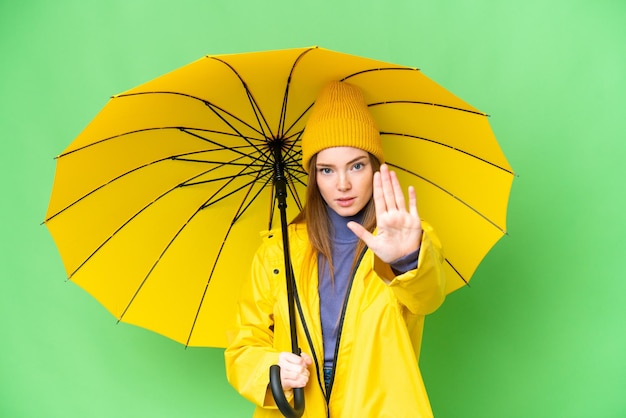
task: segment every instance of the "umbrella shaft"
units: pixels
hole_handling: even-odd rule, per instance
[[[298,345],[296,329],[295,300],[295,285],[289,247],[288,228],[287,216],[286,212],[287,206],[286,199],[287,195],[286,180],[284,173],[284,164],[282,158],[282,152],[280,144],[276,144],[273,150],[274,156],[274,184],[276,192],[275,196],[278,201],[278,205],[281,221],[281,226],[284,254],[284,259],[287,291],[290,329],[292,352],[299,355],[300,351]]]

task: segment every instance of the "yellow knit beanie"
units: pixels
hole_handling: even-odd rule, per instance
[[[379,130],[373,117],[368,109],[362,93],[357,87],[344,82],[333,81],[326,85],[319,94],[312,108],[311,113],[302,136],[302,164],[304,169],[308,171],[309,162],[313,155],[326,148],[346,146],[362,149],[374,155],[382,165],[384,158]]]

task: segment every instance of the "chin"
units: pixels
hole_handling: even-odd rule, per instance
[[[352,207],[347,208],[341,207],[335,207],[334,210],[337,214],[343,217],[348,217],[357,215],[360,211],[360,209]]]

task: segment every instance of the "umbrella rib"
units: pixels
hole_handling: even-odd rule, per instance
[[[219,118],[225,123],[240,137],[254,147],[257,148],[250,140],[250,138],[244,135],[236,128],[229,122],[218,112],[214,109],[218,109],[231,116],[245,125],[251,128],[257,133],[265,138],[269,137],[264,131],[262,126],[259,120],[256,110],[253,104],[253,110],[255,114],[258,123],[261,130],[259,130],[251,126],[242,120],[218,107],[208,102],[205,102],[205,105]],[[248,91],[248,97],[250,97],[250,93]],[[244,87],[247,89],[247,86]]]
[[[224,185],[207,199],[204,204],[199,207],[187,220],[169,241],[146,274],[142,281],[117,320],[121,321],[132,304],[139,294],[152,273],[176,239],[184,230],[198,213],[207,207],[208,202],[227,186],[231,182],[233,181],[235,176],[232,177],[228,183]],[[168,191],[152,202],[134,215],[123,225],[119,229],[115,231],[113,235],[107,239],[107,241],[133,219],[154,202],[173,190],[174,188]],[[228,232],[221,246],[217,257],[210,275],[212,274],[224,244],[228,236]],[[90,257],[107,242],[105,241]],[[249,190],[244,197],[244,202],[249,194]],[[234,223],[234,220],[229,227],[229,233]],[[201,305],[204,298],[204,293],[200,303]],[[194,318],[194,325],[196,320]],[[222,197],[218,201],[223,199]]]
[[[445,261],[453,270],[459,277],[464,283],[466,286],[471,287],[469,281],[465,279],[461,273],[457,270],[448,258],[445,258]]]
[[[248,146],[258,150],[259,146],[254,144],[255,141],[261,143],[266,141],[265,137],[262,139],[246,136],[242,134],[235,128],[229,125],[236,133],[232,133],[201,128],[185,127],[178,127],[176,128],[188,135],[193,136],[201,140],[218,146],[224,149],[230,149],[245,148],[245,145],[235,146],[237,147],[224,146],[224,144],[193,132],[194,131],[224,135],[242,139]],[[225,120],[224,122],[228,124]],[[248,155],[243,153],[242,153],[244,155]],[[256,133],[263,134],[258,132]]]
[[[266,142],[266,138],[262,139],[252,138],[245,136],[240,133],[233,127],[237,134],[229,134],[242,139],[251,147],[262,155],[266,155],[268,151],[265,147],[261,146]],[[204,137],[188,130],[194,128],[181,128],[181,132],[182,131],[190,135],[202,140],[218,146],[225,150],[233,151],[238,153],[246,157],[250,157],[250,154],[239,151],[240,150],[236,148],[245,148],[245,146],[233,147],[226,147],[220,143]],[[258,144],[252,143],[254,141],[260,142]],[[205,131],[200,129],[193,129],[196,130]]]
[[[478,111],[467,109],[436,103],[427,102],[411,101],[406,101],[401,100],[397,101],[379,102],[368,104],[368,106],[374,106],[387,104],[402,103],[408,103],[430,105],[471,113],[484,116],[489,116]],[[417,68],[407,67],[382,67],[380,68],[372,68],[359,71],[344,77],[344,78],[339,81],[345,81],[350,78],[367,73],[373,72],[384,71],[421,71]]]
[[[306,183],[300,178],[306,176],[307,174],[302,167],[299,159],[301,155],[301,152],[295,152],[293,148],[296,142],[292,142],[291,146],[287,151],[285,157],[285,166],[289,169],[285,170],[287,174],[287,187],[299,210],[302,210],[303,204],[296,190],[295,182],[296,182],[306,187]]]
[[[254,156],[253,162],[241,163],[235,161],[245,158],[252,158],[252,156],[248,154],[243,154],[238,158],[228,161],[215,161],[180,158],[173,158],[178,161],[186,161],[199,163],[214,164],[221,166],[226,165],[244,167],[239,173],[223,177],[207,179],[193,182],[189,181],[180,184],[181,187],[185,187],[194,185],[203,184],[230,179],[229,183],[236,178],[244,176],[257,175],[257,179],[262,177],[258,174],[267,173],[268,171],[265,163],[259,161],[263,154],[259,156]],[[251,184],[249,183],[228,194],[222,198],[220,200]],[[255,166],[256,170],[245,170]],[[207,173],[219,167],[215,167],[215,168],[204,173]],[[204,207],[209,206],[205,202]],[[210,203],[215,203],[216,201]]]
[[[247,205],[243,206],[250,195],[253,188],[252,186],[256,183],[260,177],[261,172],[259,171],[256,178],[248,184],[249,187],[246,193],[243,197],[239,206],[225,234],[208,277],[203,293],[200,299],[198,307],[187,338],[186,346],[188,346],[190,341],[207,293],[210,284],[212,280],[215,269],[218,263],[225,244],[236,222],[239,218],[247,209],[252,202],[259,194],[263,188],[262,186]],[[207,206],[208,201],[199,209],[201,210]],[[266,180],[265,184],[267,184]]]
[[[204,289],[197,309],[189,331],[187,339],[185,346],[188,346],[192,336],[201,310],[213,275],[218,259],[222,252],[227,238],[234,225],[231,223],[226,233],[219,250],[217,255],[216,260],[213,264],[210,274]]]
[[[204,171],[201,173],[195,175],[184,181],[165,191],[143,207],[134,214],[123,223],[90,254],[79,266],[75,268],[73,272],[69,274],[68,279],[70,279],[105,245],[114,237],[127,225],[134,219],[151,206],[173,191],[185,185],[185,183],[196,178],[200,177],[213,170],[213,169]],[[72,206],[114,181],[118,180],[124,176],[142,168],[143,166],[129,171],[106,183],[90,192],[57,213],[53,217]],[[171,157],[146,164],[146,166],[171,159]],[[215,194],[222,190],[224,186],[211,196],[209,200],[215,196]],[[49,217],[45,222],[50,220],[52,217]]]
[[[168,156],[168,157],[149,162],[140,166],[134,168],[128,171],[123,173],[99,186],[85,194],[73,202],[69,204],[57,212],[45,219],[44,223],[51,221],[54,218],[90,196],[100,190],[114,182],[134,172],[155,164],[176,158],[172,156]]]
[[[448,109],[453,110],[465,112],[481,116],[489,116],[486,114],[478,111],[467,109],[457,107],[443,104],[423,101],[401,100],[392,100],[394,101],[376,102],[368,104],[368,107],[372,107],[384,105],[395,104],[408,104],[425,105],[439,107]]]
[[[296,203],[298,209],[300,212],[303,208],[303,205],[301,199],[300,201],[300,197],[296,191],[294,180],[294,178],[290,176],[287,180],[287,185],[289,192],[293,198]],[[296,178],[300,184],[305,185],[304,181],[303,183],[299,178]]]
[[[256,101],[252,93],[247,84],[236,69],[229,63],[215,56],[209,57],[210,58],[223,64],[226,65],[239,80],[246,93],[252,110],[257,120],[258,125],[262,135],[267,138],[271,137],[271,128],[260,107]],[[266,134],[268,131],[270,134]]]
[[[400,170],[419,178],[446,193],[451,197],[459,202],[478,215],[501,232],[504,234],[507,234],[505,230],[475,208],[460,198],[441,186],[431,180],[428,179],[423,176],[416,173],[401,166],[396,165],[388,161],[386,164],[398,170]]]
[[[286,167],[288,168],[288,172],[293,175],[298,175],[307,176],[308,174],[304,169],[301,164],[301,152],[297,152],[288,152],[285,154],[285,158],[284,162]]]
[[[120,98],[144,95],[155,95],[159,94],[180,96],[192,99],[201,102],[212,111],[230,127],[236,132],[239,132],[230,123],[226,121],[220,113],[221,112],[229,116],[263,136],[267,136],[263,130],[263,126],[259,123],[259,129],[251,125],[243,119],[207,100],[200,97],[185,93],[173,91],[150,91],[148,92],[141,92],[122,94],[113,97],[116,98]],[[235,72],[244,85],[247,92],[249,92],[245,84],[239,75]],[[222,62],[221,60],[214,58],[215,59]],[[216,109],[220,111],[216,112]]]
[[[227,166],[225,165],[244,168],[238,173],[220,177],[214,177],[204,180],[192,181],[222,167],[215,167],[203,172],[200,176],[196,176],[189,180],[180,183],[177,187],[186,187],[228,180],[227,184],[221,187],[219,191],[223,190],[223,188],[227,186],[236,178],[250,175],[263,170],[260,170],[247,171],[244,169],[249,168],[249,164],[229,162],[214,162],[206,161],[206,163],[211,163],[218,164],[221,166]],[[188,162],[188,160],[181,159],[180,161]],[[193,159],[189,161],[196,162]]]
[[[143,132],[158,130],[177,130],[202,140],[221,147],[221,150],[228,150],[239,154],[243,157],[249,158],[251,154],[239,151],[247,146],[229,147],[225,147],[219,143],[190,131],[187,129],[192,129],[202,131],[228,135],[240,138],[244,138],[251,147],[263,154],[264,150],[250,142],[250,138],[245,138],[241,135],[231,133],[201,129],[174,126],[168,127],[150,128],[133,131],[128,132],[100,140],[89,145],[60,155],[55,158],[59,159],[70,154],[84,149],[90,146],[114,139]],[[180,158],[184,156],[216,151],[218,150],[200,150],[171,156],[146,163],[140,166],[121,174],[98,187],[85,194],[78,199],[44,220],[43,224],[49,221],[87,197],[115,181],[133,172],[157,163],[169,160],[173,160],[212,163],[211,161]],[[230,163],[219,161],[219,165],[225,165]],[[233,162],[237,160],[231,160],[232,165],[239,165]]]
[[[397,100],[399,101],[377,102],[369,104],[367,106],[376,106],[388,104],[407,103],[429,105],[460,111],[466,112],[483,116],[488,116],[486,114],[472,110],[437,103],[413,101],[406,101]],[[378,68],[371,68],[356,72],[343,77],[340,81],[345,81],[353,77],[367,73],[382,71],[421,71],[417,68],[405,67],[382,67]],[[302,113],[290,126],[285,132],[289,132],[306,113],[310,110],[314,103],[311,103]],[[286,96],[283,105],[284,110],[286,107]],[[298,59],[299,60],[304,53],[311,51],[307,49]],[[283,117],[281,113],[281,118]]]
[[[247,211],[250,206],[254,201],[261,193],[265,187],[269,184],[271,179],[267,178],[263,184],[257,191],[253,197],[249,201],[242,209],[239,213],[237,213],[233,221],[234,222],[235,222]],[[258,181],[258,179],[248,184],[251,185]],[[274,188],[273,187],[272,190],[272,194],[274,190]]]
[[[273,221],[274,215],[278,201],[277,197],[276,196],[276,187],[272,187],[271,189],[271,193],[269,209],[268,221],[267,230],[270,231],[272,230]]]
[[[254,144],[250,143],[250,138],[237,133],[233,133],[215,130],[210,130],[202,128],[197,128],[182,126],[164,126],[158,127],[144,128],[126,132],[101,139],[59,155],[54,159],[58,159],[94,146],[99,145],[108,141],[124,137],[130,135],[146,132],[161,130],[178,130],[191,135],[195,136],[200,139],[219,145],[219,144],[199,135],[194,135],[190,130],[200,131],[242,138],[252,147],[257,148]]]
[[[243,185],[229,192],[222,196],[217,199],[213,200],[211,199],[216,196],[214,195],[202,205],[200,209],[204,209],[235,194],[239,191],[244,189],[249,186],[253,185],[257,180],[251,180]],[[269,182],[269,178],[260,189],[258,193],[255,195],[255,199],[262,189]],[[251,173],[246,173],[244,174],[240,174],[236,176],[232,176],[232,178],[229,182],[235,179],[235,177],[240,176],[248,175]],[[263,170],[258,170],[260,174]],[[220,191],[224,189],[221,187]],[[193,184],[198,184],[197,182]]]
[[[203,160],[196,160],[180,158],[182,156],[206,152],[211,150],[204,150],[202,151],[197,151],[170,156],[149,162],[125,172],[112,179],[90,191],[52,215],[45,219],[44,223],[48,222],[54,218],[80,202],[100,190],[118,180],[132,173],[155,164],[157,164],[168,160],[202,162],[208,162]],[[209,170],[198,175],[191,177],[188,181],[194,178],[196,178],[212,170]],[[219,164],[224,165],[231,164],[228,162],[219,161]],[[249,155],[243,154],[241,158]],[[239,165],[239,163],[234,163],[231,165]],[[175,186],[179,187],[180,185]]]
[[[239,162],[234,161],[242,159],[245,157],[243,155],[231,161],[210,160],[206,159],[183,158],[179,157],[168,157],[176,161],[209,164],[221,165],[236,166],[249,167],[258,166],[253,163]],[[197,182],[200,183],[209,181],[208,179],[207,181]],[[207,151],[202,151],[198,153],[203,153]]]
[[[245,89],[253,111],[257,120],[258,128],[251,125],[243,119],[207,100],[189,94],[171,91],[161,91],[143,92],[123,94],[113,97],[120,98],[141,95],[163,94],[183,96],[195,100],[200,101],[230,128],[236,134],[229,134],[240,137],[250,145],[262,153],[259,147],[251,142],[249,137],[244,135],[230,122],[222,115],[226,114],[243,125],[246,126],[264,138],[268,138],[265,127],[271,132],[267,123],[258,105],[254,99],[247,85],[233,67],[227,63],[219,59],[212,57],[212,58],[225,64],[237,75]],[[263,119],[263,123],[260,122],[259,116]],[[227,135],[230,133],[222,132]]]
[[[291,85],[292,77],[297,65],[304,56],[318,47],[307,49],[297,56],[292,65],[285,85],[285,91],[283,96],[283,100],[281,108],[281,113],[279,118],[278,135],[281,138],[285,137],[285,133],[289,131],[302,117],[308,110],[308,108],[297,120],[293,122],[289,129],[285,131],[286,114],[289,98],[290,89]]]
[[[382,135],[397,136],[408,138],[421,140],[425,141],[441,146],[448,148],[452,150],[463,154],[480,161],[500,170],[512,175],[516,175],[512,171],[483,158],[464,150],[452,146],[439,141],[434,140],[429,138],[406,134],[400,133],[381,131],[380,134]]]
[[[372,72],[387,71],[416,71],[420,72],[422,71],[418,68],[402,66],[397,67],[382,67],[370,68],[359,71],[343,77],[340,81],[345,81],[350,78],[363,74]]]
[[[283,137],[287,137],[287,132],[288,134],[298,122],[306,115],[309,110],[313,107],[314,103],[311,103],[291,124],[283,133]],[[295,140],[299,139],[303,132],[303,130],[301,130],[289,136],[291,137],[295,136],[299,137]]]
[[[258,170],[246,172],[243,169],[239,174],[232,176],[228,183],[233,182],[236,177],[239,177],[255,175],[254,178],[238,188],[233,190],[215,200],[211,200],[228,185],[227,184],[222,187],[215,193],[201,206],[199,210],[204,209],[232,195],[241,190],[247,188],[247,192],[243,197],[242,201],[233,219],[232,223],[235,223],[250,205],[258,196],[269,182],[272,178],[265,176],[268,170],[263,170]],[[260,179],[265,178],[263,184],[248,204],[244,206],[244,203],[249,196],[254,185],[258,183]]]
[[[174,235],[168,243],[164,248],[161,253],[151,267],[144,277],[142,281],[137,288],[135,292],[118,318],[118,322],[123,320],[123,318],[145,284],[152,273],[160,261],[176,239],[178,237],[193,218],[197,212],[195,212],[187,221]],[[139,214],[144,210],[142,210],[129,219],[130,220],[113,234],[116,233]],[[113,238],[111,236],[109,239]]]

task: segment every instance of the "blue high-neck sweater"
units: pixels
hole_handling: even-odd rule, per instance
[[[362,213],[349,217],[342,217],[333,210],[327,207],[327,211],[333,230],[331,236],[332,256],[334,271],[334,283],[331,279],[328,263],[324,263],[320,255],[318,258],[319,274],[319,283],[318,288],[320,299],[320,311],[324,349],[324,368],[331,368],[333,364],[341,314],[352,273],[351,269],[359,239],[347,226],[347,222],[354,221],[361,223]],[[392,263],[391,267],[397,272],[402,273],[416,268],[419,250]]]
[[[331,235],[332,239],[332,256],[334,271],[334,282],[331,278],[328,264],[319,256],[318,261],[319,269],[319,282],[320,310],[324,349],[324,367],[328,368],[332,367],[334,357],[340,318],[351,274],[351,269],[357,244],[359,239],[346,225],[350,221],[361,222],[362,214],[345,218],[337,214],[334,210],[327,208],[327,212],[330,219],[333,230]]]

